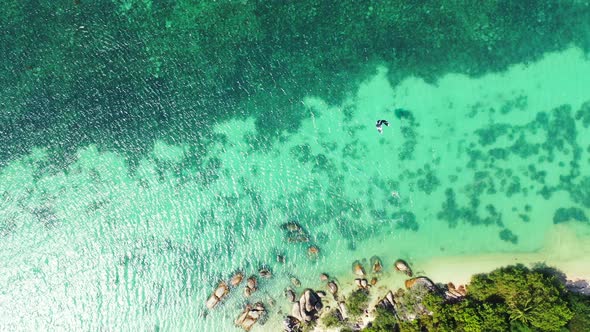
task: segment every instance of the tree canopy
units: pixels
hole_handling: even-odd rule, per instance
[[[471,332],[496,331],[500,332],[509,331],[520,332],[533,331],[586,331],[590,323],[590,297],[568,291],[550,269],[534,268],[530,269],[522,265],[516,265],[498,269],[486,274],[480,274],[473,276],[468,288],[467,296],[460,300],[449,300],[439,293],[430,293],[422,297],[422,304],[429,310],[430,314],[418,313],[413,321],[400,320],[391,313],[381,308],[377,308],[375,321],[365,331],[393,331],[392,326],[402,332],[419,331],[462,331]]]

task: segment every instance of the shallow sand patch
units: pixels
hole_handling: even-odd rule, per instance
[[[457,285],[468,283],[472,275],[480,273],[486,273],[503,266],[520,263],[530,267],[539,263],[554,267],[566,274],[568,280],[590,279],[590,264],[588,264],[588,258],[590,254],[590,238],[586,236],[580,236],[576,226],[560,225],[554,225],[547,234],[544,246],[536,252],[530,253],[525,252],[482,254],[476,255],[436,257],[416,264],[425,274],[437,283],[453,282]]]

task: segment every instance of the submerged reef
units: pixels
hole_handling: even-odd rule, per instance
[[[507,242],[509,242],[513,244],[517,244],[518,240],[518,236],[516,236],[513,232],[508,229],[503,229],[499,234],[501,239]]]
[[[289,245],[315,264],[332,248],[318,246],[341,235],[351,251],[376,234],[415,232],[438,220],[452,228],[463,223],[490,227],[490,233],[509,247],[519,243],[499,205],[490,205],[488,195],[501,194],[524,205],[523,221],[534,220],[526,195],[539,195],[548,199],[558,191],[567,192],[576,206],[557,209],[553,222],[588,221],[581,207],[590,208],[590,177],[585,175],[583,155],[590,150],[577,142],[580,128],[590,127],[590,100],[577,110],[571,104],[541,111],[522,125],[495,121],[467,133],[458,154],[468,154],[470,162],[448,170],[435,157],[427,164],[420,162],[422,131],[430,122],[412,109],[390,109],[400,126],[397,157],[401,165],[399,177],[388,171],[363,174],[363,162],[369,150],[360,133],[367,128],[351,120],[357,111],[352,105],[342,105],[344,142],[326,139],[321,131],[314,139],[288,140],[311,115],[302,101],[313,95],[329,105],[340,105],[379,64],[391,69],[386,75],[392,85],[411,75],[432,83],[449,72],[475,77],[539,59],[547,52],[561,50],[573,45],[590,52],[590,8],[582,1],[504,1],[470,3],[427,1],[417,3],[365,1],[286,1],[68,0],[21,2],[8,0],[0,17],[0,51],[5,57],[0,64],[0,169],[40,147],[49,155],[40,161],[26,159],[22,164],[33,169],[33,184],[11,197],[17,190],[0,193],[17,215],[23,211],[49,231],[78,211],[63,213],[69,202],[32,204],[38,195],[61,196],[71,188],[62,183],[81,183],[70,175],[82,174],[91,184],[75,188],[87,196],[116,189],[134,201],[118,200],[117,195],[93,198],[83,209],[92,219],[106,211],[105,225],[112,227],[129,223],[182,225],[192,241],[169,240],[135,241],[117,258],[119,266],[144,275],[155,269],[149,257],[171,256],[174,268],[173,288],[155,282],[147,311],[168,303],[160,294],[175,293],[184,298],[194,297],[211,266],[231,262],[234,251],[277,223],[295,222],[271,247]],[[500,312],[499,327],[508,329],[505,303],[497,298],[489,306],[479,305],[487,300],[460,301],[448,329],[455,330],[473,324],[486,331],[485,321]],[[418,303],[424,293],[414,296],[395,296],[403,305],[403,323],[391,312],[381,311],[371,328],[414,327],[429,318],[415,315],[434,309]],[[77,160],[102,165],[109,163],[80,157],[80,151],[93,144],[97,153],[118,155],[116,176],[133,175],[126,185],[110,185],[110,175],[97,167],[87,171]],[[473,114],[516,114],[529,107],[527,97],[517,94],[495,110],[473,106]],[[357,301],[340,309],[361,316],[367,307],[368,280],[360,279],[361,290],[349,299]],[[187,145],[179,160],[160,158],[153,153],[156,140],[175,146]],[[238,138],[218,133],[218,125],[233,122],[251,122],[252,126]],[[244,307],[239,325],[248,327],[273,306]],[[25,222],[10,215],[0,220],[0,237],[9,236]],[[158,203],[139,213],[128,208],[145,199],[146,203],[174,202],[174,213],[158,211]],[[280,247],[272,259],[283,265],[300,264]],[[434,206],[441,209],[426,217],[420,210],[424,196]],[[245,160],[244,169],[223,163],[234,153]],[[209,302],[212,307],[224,301],[227,286],[216,285],[221,291]],[[272,166],[285,169],[275,182],[265,180]],[[513,159],[531,158],[521,170],[506,164]],[[36,185],[40,179],[57,184],[55,190]],[[114,276],[116,285],[125,281],[127,270]],[[198,236],[208,232],[224,235],[206,240]],[[272,145],[283,142],[288,159]],[[268,183],[279,184],[272,195],[266,195]],[[249,264],[261,259],[256,251],[248,255]],[[327,322],[344,321],[343,315],[332,315]],[[61,183],[46,175],[64,175]],[[327,283],[334,299],[336,283]],[[562,172],[554,175],[549,168],[557,165]],[[300,281],[293,276],[290,283],[299,288]],[[147,195],[133,195],[134,186]],[[475,321],[461,321],[469,312]],[[555,319],[562,323],[567,310]],[[528,274],[517,269],[517,278]]]
[[[492,122],[488,125],[473,131],[475,142],[470,143],[466,150],[469,160],[467,167],[472,170],[472,178],[460,188],[452,187],[447,188],[444,194],[445,198],[437,215],[438,219],[447,222],[450,227],[455,227],[461,222],[477,225],[490,225],[494,223],[502,228],[498,233],[501,240],[514,244],[518,243],[518,237],[504,225],[503,217],[495,207],[489,204],[483,210],[480,202],[486,202],[486,195],[499,194],[509,198],[516,196],[524,199],[531,194],[538,195],[548,200],[558,191],[568,192],[572,202],[586,208],[590,207],[590,178],[583,175],[581,168],[583,148],[578,141],[578,130],[586,126],[585,122],[589,100],[576,111],[569,105],[562,105],[547,111],[539,111],[530,121],[520,124]],[[578,208],[560,208],[555,212],[554,223],[561,223],[570,220],[587,221],[584,211]],[[526,222],[530,221],[530,205],[526,204],[523,213],[516,213],[517,217]],[[518,110],[526,106],[525,99],[517,98],[507,106]],[[533,161],[525,168],[518,169],[512,165],[527,159]],[[461,191],[470,204],[462,206],[458,203],[462,197],[457,197]],[[519,211],[515,206],[513,212]],[[478,110],[483,106],[477,105]]]
[[[562,223],[570,221],[588,222],[589,220],[584,211],[578,208],[572,207],[570,208],[561,208],[557,209],[554,215],[553,219],[553,223],[556,224]]]
[[[0,22],[4,32],[0,37],[0,46],[5,57],[0,66],[0,106],[11,111],[3,112],[0,124],[0,165],[29,152],[34,146],[48,146],[52,163],[63,166],[72,163],[78,148],[92,144],[124,154],[132,166],[151,151],[155,139],[163,139],[169,142],[195,142],[204,149],[213,125],[231,118],[254,117],[257,129],[256,140],[280,138],[276,133],[297,131],[304,114],[295,110],[305,95],[312,94],[337,104],[378,62],[397,69],[389,74],[393,83],[413,74],[431,82],[449,71],[477,75],[505,69],[511,64],[536,60],[546,52],[559,50],[573,44],[589,51],[587,23],[590,19],[590,8],[581,1],[502,1],[472,4],[427,1],[417,4],[346,1],[302,1],[294,2],[240,1],[203,2],[150,0],[146,1],[43,1],[33,3],[10,1],[5,4]],[[406,141],[401,157],[411,159],[415,137],[410,125],[402,129]],[[520,97],[502,108],[502,112],[517,110],[527,102]],[[582,111],[578,116],[587,124],[589,118]]]

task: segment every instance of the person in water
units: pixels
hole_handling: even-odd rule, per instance
[[[382,125],[389,126],[389,122],[386,120],[377,120],[376,125],[376,127],[379,133],[381,134],[383,131]]]

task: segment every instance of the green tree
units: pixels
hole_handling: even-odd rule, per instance
[[[572,313],[567,304],[563,299],[565,291],[555,278],[536,271],[532,271],[522,265],[517,265],[498,269],[486,275],[477,275],[473,277],[469,289],[470,296],[481,302],[500,303],[505,303],[507,311],[511,321],[516,321],[543,331],[559,331],[572,317]]]
[[[343,325],[342,324],[340,320],[336,311],[338,309],[333,309],[322,317],[321,320],[322,324],[326,327],[331,328],[339,326]]]
[[[377,307],[376,310],[375,318],[369,327],[362,330],[368,332],[393,332],[399,330],[396,317],[392,312],[381,307]]]
[[[590,296],[573,293],[570,293],[569,299],[569,306],[573,313],[573,317],[569,322],[567,326],[570,332],[580,332],[587,331],[590,327]]]
[[[367,290],[359,289],[351,293],[351,294],[346,301],[346,306],[350,315],[355,316],[361,316],[368,306],[369,294]]]

